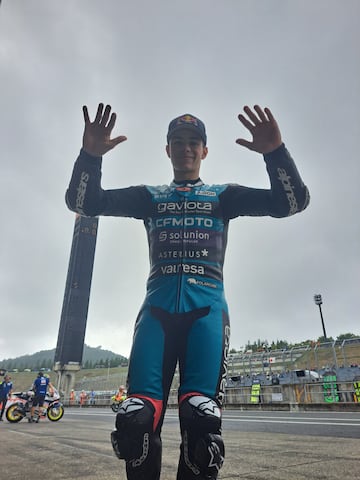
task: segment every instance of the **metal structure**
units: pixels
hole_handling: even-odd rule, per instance
[[[321,306],[323,302],[322,301],[322,296],[319,294],[315,294],[314,297],[315,304],[318,305],[320,313],[321,320],[323,332],[324,339],[326,340],[327,338],[324,321],[323,317],[322,310]]]
[[[296,346],[284,349],[278,349],[266,351],[246,352],[242,352],[230,353],[228,359],[228,377],[234,377],[243,375],[266,374],[273,374],[282,373],[290,370],[297,369],[319,370],[324,369],[332,369],[340,367],[352,368],[360,366],[360,337],[347,339],[329,341],[320,343],[315,341],[308,345]]]
[[[67,393],[74,387],[76,371],[80,370],[82,361],[90,293],[98,225],[98,218],[83,217],[76,215],[68,270],[59,329],[54,361],[54,369],[58,375],[58,389]]]

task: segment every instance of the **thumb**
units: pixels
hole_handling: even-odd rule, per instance
[[[122,135],[123,136],[114,137],[116,138],[111,139],[111,148],[113,148],[119,144],[127,140],[127,137]]]
[[[242,146],[251,150],[253,149],[253,142],[251,142],[241,138],[240,138],[236,140],[236,143]]]

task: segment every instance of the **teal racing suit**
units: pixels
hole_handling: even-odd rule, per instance
[[[143,221],[147,234],[149,247],[150,265],[146,296],[137,319],[129,364],[128,383],[128,397],[139,397],[151,403],[154,412],[153,429],[159,439],[165,408],[177,363],[180,375],[179,403],[195,394],[214,400],[220,408],[223,403],[230,329],[227,304],[225,299],[223,285],[223,267],[229,221],[238,216],[260,216],[287,217],[303,210],[309,202],[309,194],[287,149],[283,145],[264,157],[271,185],[270,189],[248,188],[237,184],[207,185],[201,180],[158,186],[148,186],[142,185],[104,191],[101,186],[101,158],[92,157],[82,150],[76,162],[66,197],[67,206],[73,211],[86,216],[104,215],[135,218]],[[158,472],[151,476],[148,464],[144,478],[159,478]],[[193,471],[186,477],[183,473],[181,478],[200,478]],[[132,474],[129,466],[127,478],[143,478]],[[160,450],[159,441],[156,448]]]

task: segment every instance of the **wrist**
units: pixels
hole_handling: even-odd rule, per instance
[[[89,148],[85,146],[82,146],[82,151],[86,153],[89,156],[97,158],[101,158],[102,156],[102,155],[92,149]]]
[[[82,147],[80,152],[81,156],[86,157],[87,160],[90,161],[94,161],[96,162],[101,161],[102,157],[101,155],[97,155],[93,153],[90,152],[83,147]]]
[[[266,151],[263,152],[263,155],[266,156],[270,155],[276,152],[284,146],[284,143],[282,142],[278,144],[271,147]]]
[[[264,155],[271,154],[273,152],[274,152],[283,145],[283,144],[282,140],[278,140],[280,141],[274,144],[270,145],[269,146],[266,150],[265,149],[263,153]]]

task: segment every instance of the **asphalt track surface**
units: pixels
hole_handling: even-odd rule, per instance
[[[300,413],[282,412],[243,412],[228,409],[224,413],[223,432],[226,448],[226,460],[218,478],[225,480],[245,479],[250,480],[318,480],[360,479],[360,411],[355,413],[323,412]],[[11,424],[6,421],[0,423],[0,478],[10,480],[37,478],[51,480],[94,479],[113,480],[126,480],[124,464],[114,456],[109,440],[109,436],[114,424],[115,416],[109,409],[99,408],[68,409],[61,421],[53,423],[46,419],[37,424],[30,424],[24,420],[17,424]],[[180,438],[176,411],[168,411],[163,428],[163,462],[161,480],[175,480]]]

